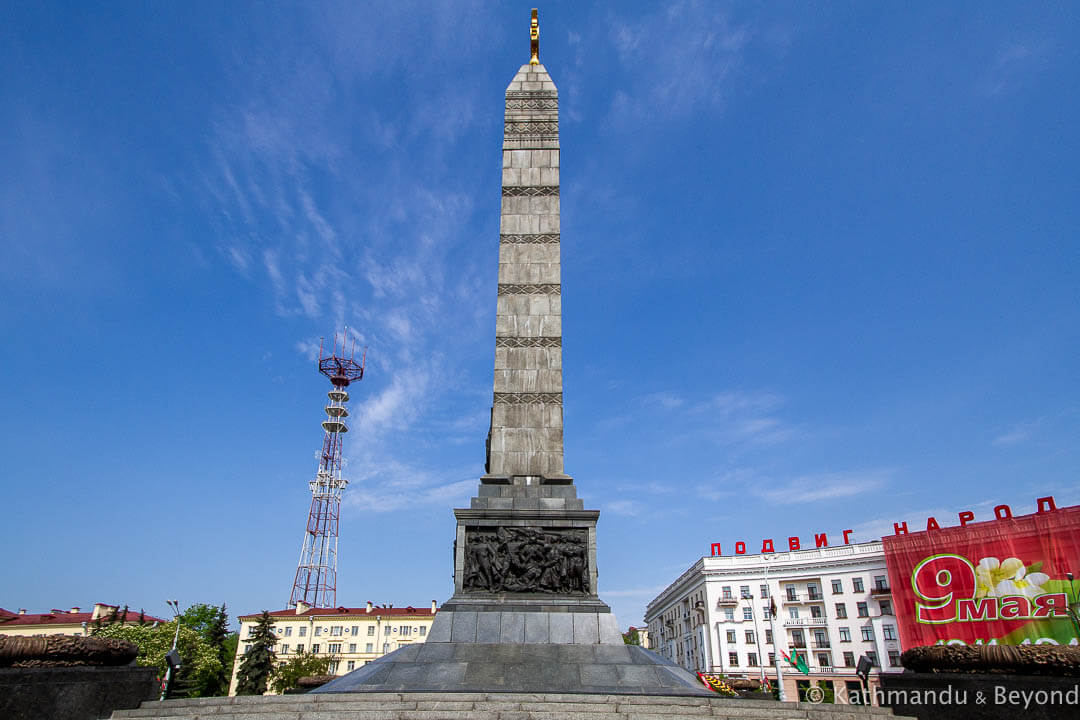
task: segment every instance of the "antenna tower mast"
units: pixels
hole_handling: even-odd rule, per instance
[[[366,359],[366,349],[359,363],[355,362],[355,342],[348,343],[348,330],[346,326],[339,351],[335,332],[332,353],[326,357],[321,341],[318,370],[329,379],[332,386],[328,393],[329,402],[325,409],[327,419],[321,423],[325,433],[316,478],[309,483],[312,497],[305,535],[289,603],[290,608],[302,602],[311,607],[336,607],[336,581],[340,507],[342,492],[347,482],[342,476],[342,437],[348,430],[345,420],[349,415],[345,405],[349,399],[347,389],[351,382],[362,380]]]

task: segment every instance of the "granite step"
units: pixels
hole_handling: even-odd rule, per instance
[[[112,718],[145,718],[149,720],[669,720],[713,718],[741,720],[882,720],[893,715],[890,709],[836,705],[822,705],[719,698],[529,693],[468,693],[446,694],[418,693],[337,694],[210,698],[146,702],[136,709],[114,711]]]

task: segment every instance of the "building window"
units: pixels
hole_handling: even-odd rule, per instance
[[[799,619],[799,609],[796,607],[789,607],[789,619]]]
[[[328,669],[329,674],[336,674],[338,669],[338,661],[330,661]]]
[[[814,630],[814,636],[815,646],[819,648],[826,648],[830,647],[830,644],[827,632],[824,630]]]
[[[750,588],[747,584],[747,586],[740,586],[740,592],[741,598],[746,599],[753,597],[750,592]]]
[[[766,606],[762,608],[763,618],[763,619],[768,620],[771,618],[771,613],[770,608]]]
[[[855,662],[854,653],[846,650],[843,654],[844,662],[844,666],[850,668],[855,667]]]
[[[869,642],[873,641],[873,630],[871,626],[865,626],[861,628],[861,637],[863,641]]]
[[[832,594],[842,594],[842,581],[838,579],[835,579],[831,581]]]
[[[384,655],[385,654],[388,653],[390,649],[390,645],[388,642],[384,642],[382,651]]]
[[[726,630],[727,643],[734,644],[736,641],[736,630]]]
[[[355,667],[355,661],[351,660],[347,662],[347,669],[348,671],[352,671]]]
[[[365,650],[365,652],[370,653],[374,652],[373,647],[373,643],[366,643]]]
[[[298,635],[301,637],[305,637],[307,633],[307,627],[305,626],[300,626],[298,629]]]
[[[813,605],[810,607],[811,613],[811,617],[816,618],[822,618],[824,613],[823,608],[817,605]]]
[[[768,653],[768,657],[769,665],[771,666],[775,665],[775,653]]]
[[[250,627],[249,625],[249,637],[254,637],[256,632],[256,627],[255,625],[251,625]]]
[[[773,637],[771,629],[766,629],[765,632],[766,644],[773,644]]]
[[[753,612],[751,607],[743,607],[743,620],[753,620]]]
[[[305,649],[305,645],[302,643],[297,645],[296,650],[297,653],[304,653]]]
[[[367,636],[371,636],[375,635],[375,631],[376,629],[374,625],[369,625],[367,628]]]
[[[359,627],[356,625],[352,625],[351,628],[351,635],[353,636],[357,636],[358,634]]]
[[[316,643],[312,644],[312,648],[311,652],[317,655],[320,651],[320,644]]]
[[[738,653],[732,651],[729,655],[729,664],[733,667],[738,667],[739,663],[738,658]]]
[[[798,599],[795,586],[789,584],[786,588],[787,599],[790,601],[794,601]]]
[[[320,626],[316,626],[314,630],[314,635],[315,637],[319,637],[321,635],[322,631],[322,627]]]
[[[879,665],[877,656],[875,651],[867,651],[866,656],[875,667]]]
[[[411,630],[412,630],[411,626],[402,626],[400,629],[400,634],[404,636],[407,636],[411,634]]]
[[[847,619],[846,603],[836,603],[835,608],[835,615],[837,619]]]
[[[897,640],[895,629],[896,628],[892,625],[885,624],[887,625],[883,625],[883,638],[886,640]]]
[[[808,584],[808,598],[811,600],[820,600],[822,597],[819,587],[815,584]]]
[[[892,615],[893,611],[889,600],[879,600],[878,602],[881,614],[884,615]]]
[[[289,638],[292,634],[292,628],[290,625],[289,627],[285,627],[284,632],[284,636]]]
[[[818,653],[817,658],[819,667],[824,668],[829,668],[831,665],[831,659],[829,653]]]
[[[868,606],[867,602],[857,602],[857,617],[864,618],[869,616],[868,610]]]
[[[724,619],[727,621],[734,621],[734,609],[730,608],[724,608]]]
[[[889,650],[888,653],[889,662],[890,666],[895,667],[901,667],[900,654],[898,650]]]
[[[745,640],[747,644],[754,644],[755,640],[754,631],[752,630],[746,630],[745,633]]]
[[[341,651],[341,647],[342,647],[341,643],[331,643],[328,647],[328,652],[332,654],[339,654]]]
[[[342,635],[343,627],[341,626],[333,626],[331,629],[331,636],[338,637]]]
[[[878,576],[874,576],[874,585],[875,589],[880,590],[887,590],[888,588],[887,578],[883,574]]]
[[[281,649],[281,654],[288,654],[289,652],[289,645],[287,644],[282,644]]]
[[[730,586],[722,586],[722,599],[733,599],[731,588]]]
[[[796,629],[792,631],[792,646],[799,648],[805,648],[806,646],[805,638],[802,629]]]
[[[859,593],[864,592],[864,586],[862,578],[853,578],[852,580],[854,592]]]
[[[752,652],[748,654],[748,660],[747,662],[748,666],[754,667],[758,666],[758,658],[756,653]]]
[[[349,646],[349,653],[355,653],[356,651],[357,645],[354,643],[350,643]]]
[[[391,626],[388,625],[384,627],[384,636],[389,636],[391,633]]]
[[[851,642],[851,638],[850,629],[847,627],[839,627],[839,637],[841,642]]]
[[[426,626],[420,626],[419,629],[419,635],[422,637],[426,636]]]

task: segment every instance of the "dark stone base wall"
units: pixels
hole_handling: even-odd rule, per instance
[[[908,716],[924,720],[1027,720],[1075,719],[1080,716],[1080,678],[986,674],[930,673],[883,673],[880,677],[881,684],[875,703],[891,707],[897,715]]]
[[[76,667],[47,668],[0,668],[0,718],[7,720],[96,720],[109,717],[114,710],[137,708],[141,702],[158,698],[160,692],[155,668],[134,666],[112,667]]]

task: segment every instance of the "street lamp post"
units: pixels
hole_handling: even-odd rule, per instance
[[[178,600],[167,600],[167,603],[174,614],[174,618],[176,622],[176,629],[174,635],[174,639],[171,650],[166,656],[167,666],[167,670],[159,701],[165,700],[170,688],[174,670],[174,663],[178,657],[176,652],[178,641],[178,637],[180,626],[180,616]],[[176,667],[181,666],[176,661]]]
[[[766,562],[765,567],[765,583],[769,593],[770,603],[769,619],[771,632],[773,637],[774,653],[774,663],[777,676],[777,683],[779,700],[783,702],[787,700],[783,679],[781,654],[779,651],[779,641],[780,637],[777,633],[775,624],[776,610],[776,606],[771,587],[768,582],[768,566]]]
[[[756,615],[754,611],[754,605],[752,595],[748,602],[751,612],[751,618],[754,628],[757,649],[759,658],[758,662],[759,668],[761,685],[764,687],[766,679],[765,668],[764,662],[765,658],[763,653],[761,639],[756,620]],[[774,637],[775,640],[775,632]]]

